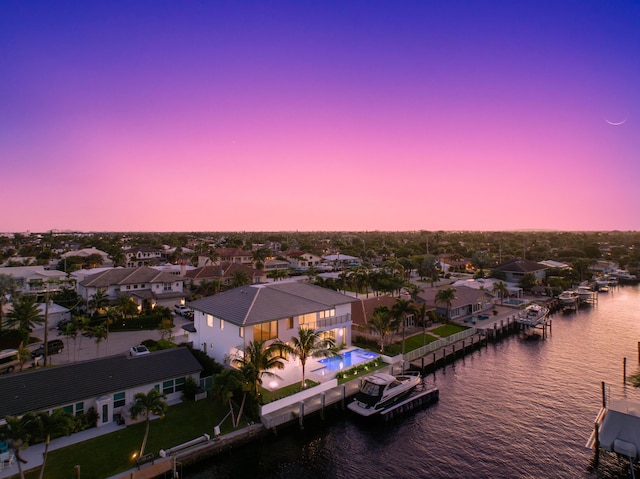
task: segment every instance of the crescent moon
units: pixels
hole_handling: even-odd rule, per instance
[[[625,119],[619,122],[613,122],[606,119],[605,118],[605,122],[610,125],[614,126],[618,126],[624,124],[627,120]]]

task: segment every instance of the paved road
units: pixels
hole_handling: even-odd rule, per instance
[[[48,340],[61,339],[64,344],[64,350],[59,354],[54,354],[49,357],[49,364],[63,364],[119,354],[128,354],[131,347],[139,344],[145,340],[150,339],[157,340],[162,339],[158,330],[150,330],[119,332],[111,332],[107,340],[103,340],[97,345],[94,339],[79,335],[75,341],[67,338],[56,329],[49,329]],[[175,343],[187,342],[187,338],[182,329],[182,325],[193,322],[174,314],[174,322],[175,326],[173,330]],[[30,344],[29,349],[36,349],[42,342]],[[40,331],[38,336],[43,337],[44,332]]]

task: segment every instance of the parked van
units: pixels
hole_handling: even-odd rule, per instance
[[[0,351],[0,373],[9,373],[13,371],[16,367],[20,365],[20,362],[18,358],[18,350],[14,349],[8,349]]]
[[[59,339],[48,341],[47,346],[48,344],[47,351],[47,355],[51,355],[55,353],[60,353],[64,349],[64,345],[63,341]],[[31,357],[35,358],[39,356],[44,356],[45,349],[44,348],[44,344],[41,344],[40,346],[31,352]]]

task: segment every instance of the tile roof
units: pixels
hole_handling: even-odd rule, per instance
[[[167,272],[161,272],[146,266],[141,266],[134,268],[126,268],[112,269],[88,276],[81,281],[80,285],[87,287],[107,288],[112,285],[120,285],[161,282],[172,283],[181,279]]]
[[[451,302],[451,307],[455,308],[477,303],[481,298],[491,299],[494,297],[492,293],[486,290],[471,288],[465,286],[453,287],[455,291],[455,299]],[[449,285],[448,287],[435,289],[431,288],[419,293],[418,297],[424,300],[428,304],[441,308],[445,307],[444,303],[437,303],[436,305],[435,298],[438,290],[452,288]]]
[[[232,289],[219,294],[207,297],[188,303],[189,306],[195,310],[210,314],[239,326],[251,325],[298,315],[330,309],[337,305],[350,303],[358,300],[340,293],[317,286],[295,281],[286,282],[244,286]]]
[[[131,357],[124,354],[52,367],[43,368],[25,372],[8,374],[0,376],[0,419],[10,415],[20,415],[30,411],[39,411],[62,406],[83,400],[126,390],[131,388],[172,378],[184,376],[201,371],[201,365],[186,347],[173,348],[144,355]]]
[[[539,271],[547,269],[547,266],[541,264],[533,261],[520,258],[515,258],[511,260],[503,263],[493,268],[495,270],[507,272],[523,273]]]

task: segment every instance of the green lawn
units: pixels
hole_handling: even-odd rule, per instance
[[[143,422],[118,431],[60,449],[49,452],[44,476],[63,479],[76,477],[74,466],[80,465],[82,479],[103,479],[136,467],[133,457],[134,452],[139,450],[144,434],[145,423]],[[195,402],[189,401],[170,407],[165,418],[151,421],[149,437],[145,452],[151,452],[157,457],[160,449],[167,449],[196,438],[206,433],[213,436],[214,426],[218,425],[228,412],[228,407],[222,407],[217,401],[208,399]],[[229,417],[220,427],[222,434],[234,431]],[[38,477],[39,468],[28,473],[26,478],[33,479]],[[238,428],[246,427],[247,423],[243,421]]]
[[[455,324],[446,324],[431,330],[435,334],[442,338],[447,337],[465,330],[469,329],[468,327],[462,326]]]
[[[263,405],[291,395],[301,391],[301,380],[295,383],[273,391],[268,390],[262,387],[259,387],[259,391],[262,397]],[[309,388],[317,385],[319,383],[306,379],[305,380],[305,388]]]

